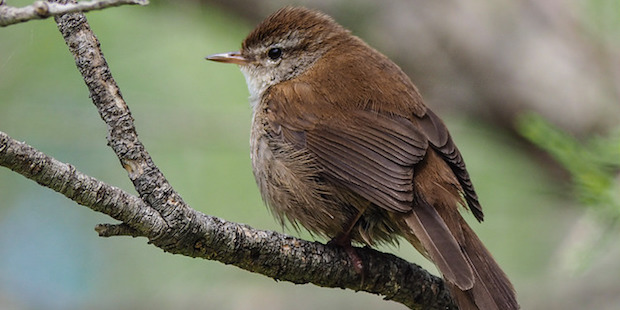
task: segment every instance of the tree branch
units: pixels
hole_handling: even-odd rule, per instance
[[[171,232],[160,240],[156,239],[151,241],[166,250],[168,246],[175,247],[186,242],[186,237],[195,221],[195,215],[192,210],[172,187],[155,164],[139,139],[129,108],[124,100],[99,47],[99,42],[88,24],[84,15],[80,13],[73,13],[55,17],[58,27],[75,59],[78,68],[90,92],[90,97],[98,110],[101,117],[108,126],[107,142],[119,159],[129,176],[141,198],[152,208],[158,212],[169,226]]]
[[[378,294],[414,309],[456,309],[441,279],[430,274],[420,267],[395,256],[367,248],[356,248],[364,265],[364,280],[356,271],[349,261],[348,254],[338,247],[330,247],[317,242],[306,241],[272,231],[257,230],[245,225],[230,222],[189,209],[195,221],[191,224],[191,233],[187,233],[185,242],[162,247],[155,240],[167,240],[174,232],[159,214],[139,198],[82,173],[73,167],[48,156],[28,145],[10,138],[7,134],[0,132],[0,164],[93,210],[107,214],[124,223],[116,225],[104,224],[95,227],[100,235],[108,237],[121,235],[146,236],[156,245],[172,253],[218,261],[273,278],[299,284],[313,283],[319,286],[346,288]]]
[[[0,165],[8,168],[42,185],[62,194],[68,198],[95,211],[101,212],[130,225],[140,232],[142,236],[154,237],[168,230],[167,225],[161,216],[136,196],[131,195],[116,187],[107,184],[80,172],[74,166],[63,163],[39,151],[25,143],[14,140],[5,133],[0,131]]]
[[[151,243],[167,252],[219,261],[276,279],[299,283],[313,283],[319,286],[347,288],[381,295],[415,309],[456,309],[441,279],[430,274],[420,267],[397,257],[368,248],[358,248],[357,252],[364,265],[364,276],[360,275],[352,265],[347,254],[340,248],[302,240],[272,231],[257,230],[245,225],[230,222],[203,214],[189,207],[174,190],[156,166],[138,138],[131,114],[99,48],[99,43],[82,13],[73,13],[55,17],[58,27],[64,38],[89,89],[91,98],[108,127],[108,144],[114,151],[129,175],[140,198],[136,197],[81,173],[71,166],[60,162],[23,143],[14,140],[0,132],[0,164],[59,192],[71,199],[96,211],[106,213],[124,223],[117,225],[99,225],[96,229],[103,236],[127,235],[147,237]]]
[[[102,9],[110,7],[128,4],[148,5],[148,0],[100,0],[98,1],[84,1],[76,3],[68,3],[64,4],[39,1],[34,2],[32,5],[20,8],[8,6],[0,2],[0,27],[4,27],[13,24],[20,23],[36,19],[44,19],[49,17],[68,13],[83,12]]]

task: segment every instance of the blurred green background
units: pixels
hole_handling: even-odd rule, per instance
[[[282,231],[262,203],[251,172],[248,141],[251,111],[247,102],[248,94],[242,74],[233,66],[205,62],[206,54],[236,50],[254,24],[220,7],[189,2],[169,3],[155,1],[150,6],[114,8],[86,14],[98,37],[107,60],[136,121],[138,132],[149,153],[174,187],[193,208],[205,213],[258,228]],[[4,168],[0,168],[0,309],[404,309],[402,305],[383,301],[380,297],[364,293],[279,282],[215,262],[168,254],[146,243],[145,238],[99,238],[92,227],[110,220]],[[583,270],[572,272],[563,256],[574,227],[585,217],[573,196],[565,174],[545,168],[546,162],[526,142],[505,129],[463,113],[442,108],[441,112],[466,160],[485,211],[485,223],[471,224],[515,284],[523,309],[616,309],[620,303],[620,247],[612,241]],[[131,184],[112,151],[106,146],[106,128],[89,99],[88,92],[52,19],[21,24],[0,29],[0,130],[96,178],[134,193]],[[383,248],[435,272],[434,268],[405,243],[399,248]],[[9,1],[9,5],[27,5],[28,1]]]

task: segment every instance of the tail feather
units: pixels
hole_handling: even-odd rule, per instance
[[[445,215],[447,208],[436,208],[423,201],[418,201],[412,212],[405,217],[405,222],[412,234],[406,234],[407,239],[421,252],[434,262],[442,274],[451,293],[460,310],[510,310],[519,309],[514,288],[505,274],[479,239],[465,221],[458,214],[458,220],[454,221],[448,218],[454,214]],[[452,212],[458,212],[454,208]]]
[[[488,297],[483,298],[478,296],[490,296],[498,309],[519,309],[515,291],[513,286],[506,275],[473,231],[463,219],[462,221],[462,227],[464,235],[464,242],[463,247],[475,271],[476,283],[472,289],[472,294],[477,304],[483,304],[483,300],[488,300]],[[480,309],[487,309],[482,307]]]
[[[453,284],[446,282],[446,284],[450,292],[453,299],[458,306],[458,310],[478,310],[482,309],[487,310],[494,310],[498,309],[496,305],[492,304],[485,303],[485,304],[478,305],[474,299],[473,294],[469,291],[465,291],[461,290]],[[478,301],[483,302],[485,301]],[[489,299],[484,299],[485,300]]]
[[[471,289],[474,284],[474,275],[468,259],[462,251],[457,241],[446,224],[433,207],[426,203],[424,203],[414,209],[410,216],[404,218],[407,224],[420,242],[423,248],[441,271],[445,279],[459,288],[463,290]]]
[[[463,203],[463,190],[448,164],[433,150],[429,149],[426,158],[417,167],[414,176],[414,198],[412,211],[404,216],[404,220],[398,221],[402,224],[401,231],[408,241],[424,255],[436,264],[460,310],[514,310],[519,309],[514,288],[505,274],[482,243],[459,213],[458,206]]]

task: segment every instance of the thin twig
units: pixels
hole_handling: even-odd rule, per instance
[[[0,165],[10,169],[42,185],[62,194],[72,200],[91,209],[108,215],[115,219],[131,224],[141,232],[143,236],[154,237],[169,228],[158,213],[147,205],[139,198],[120,189],[102,182],[79,171],[73,166],[59,161],[39,151],[26,143],[14,140],[5,133],[0,131]]]
[[[44,19],[49,17],[67,13],[84,12],[122,5],[147,5],[149,0],[100,0],[98,1],[84,1],[76,3],[69,3],[63,4],[38,1],[29,6],[19,8],[0,4],[0,27],[4,27],[13,24],[20,23],[36,19]]]

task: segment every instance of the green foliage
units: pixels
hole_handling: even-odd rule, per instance
[[[619,185],[618,174],[620,170],[620,127],[606,137],[596,136],[582,142],[573,137],[554,126],[537,114],[525,114],[519,120],[518,127],[521,134],[549,154],[570,173],[576,198],[585,206],[593,208],[605,219],[610,223],[617,222],[620,217],[620,200],[618,194]]]
[[[581,232],[578,240],[573,240],[573,245],[568,245],[563,253],[565,263],[574,272],[581,273],[593,266],[592,262],[596,257],[600,257],[602,253],[614,239],[615,234],[612,233],[620,222],[620,127],[605,137],[597,136],[581,141],[557,128],[537,114],[530,113],[522,116],[518,122],[518,128],[521,134],[546,152],[570,173],[574,195],[587,209],[582,220],[576,224]]]
[[[590,0],[582,2],[582,12],[585,16],[584,21],[593,34],[600,37],[605,40],[609,40],[620,44],[620,0]]]

